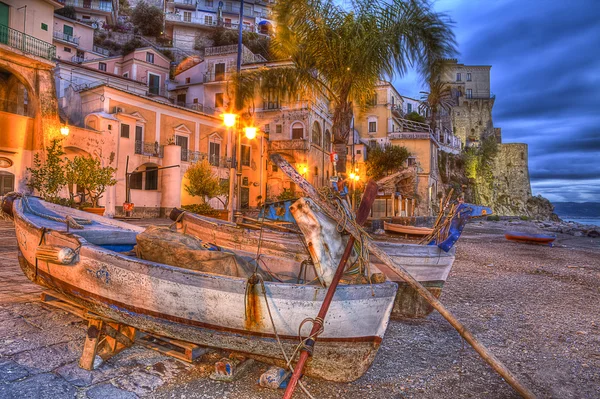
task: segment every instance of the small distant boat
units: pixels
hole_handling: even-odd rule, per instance
[[[507,231],[505,233],[505,238],[508,240],[529,243],[533,244],[550,245],[556,239],[556,235],[535,234],[523,232]]]
[[[402,225],[386,222],[384,222],[384,230],[398,233],[414,235],[420,235],[425,236],[431,234],[434,230],[431,228]]]

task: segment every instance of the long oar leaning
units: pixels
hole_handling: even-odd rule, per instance
[[[502,362],[498,359],[468,331],[464,325],[446,309],[444,305],[416,280],[400,265],[395,262],[368,237],[362,241],[367,243],[371,254],[376,257],[413,288],[443,316],[475,350],[500,376],[524,398],[535,398],[534,394],[518,380]],[[271,160],[327,214],[335,220],[341,220],[343,217],[335,206],[322,199],[316,189],[307,181],[279,154],[274,153],[270,155]],[[345,227],[347,232],[357,240],[361,240],[361,234],[358,228],[353,224],[347,223]],[[291,397],[291,393],[285,396],[287,398]]]

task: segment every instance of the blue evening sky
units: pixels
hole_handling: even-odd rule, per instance
[[[497,95],[493,111],[494,126],[502,128],[503,142],[523,142],[529,144],[529,168],[533,193],[542,195],[553,201],[600,202],[600,0],[438,0],[435,4],[436,11],[445,12],[455,21],[455,31],[459,51],[458,62],[476,65],[491,65],[491,92]],[[401,94],[416,98],[423,89],[417,75],[411,73],[393,83]]]

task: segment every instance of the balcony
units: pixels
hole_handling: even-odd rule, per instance
[[[388,139],[393,140],[411,140],[415,139],[420,140],[435,140],[432,134],[424,132],[389,132],[388,135]]]
[[[67,6],[72,6],[76,8],[81,8],[85,9],[105,12],[110,13],[113,11],[112,7],[112,3],[109,1],[87,0],[57,0],[61,3]]]
[[[204,104],[198,103],[193,103],[175,102],[175,105],[186,108],[196,111],[205,113],[206,114],[213,115],[217,114],[214,108],[204,106]]]
[[[207,26],[212,27],[216,27],[217,23],[215,19],[197,18],[198,17],[189,16],[182,14],[167,13],[165,16],[166,21],[175,22],[184,24],[195,25]]]
[[[135,154],[154,157],[162,158],[163,154],[164,146],[160,146],[157,141],[153,143],[149,142],[144,142],[136,139],[135,144],[135,151],[134,149]]]
[[[77,63],[81,63],[87,60],[83,57],[76,56],[72,56],[71,59],[72,62]]]
[[[193,164],[199,162],[208,161],[211,166],[219,167],[224,168],[231,168],[231,159],[229,158],[216,156],[215,154],[209,154],[182,148],[181,161],[188,162]]]
[[[69,35],[59,31],[54,31],[52,36],[56,39],[78,46],[79,44],[79,38]]]
[[[92,51],[96,53],[100,54],[104,56],[110,56],[110,51],[107,49],[94,45]]]
[[[176,7],[178,8],[195,10],[197,5],[197,1],[195,0],[174,0],[173,2]]]
[[[28,54],[47,59],[52,60],[56,58],[56,47],[51,44],[34,37],[8,27],[4,25],[0,25],[0,44],[4,44]]]
[[[289,151],[308,151],[309,147],[308,140],[304,139],[293,139],[291,140],[282,140],[270,141],[268,144],[268,152]]]

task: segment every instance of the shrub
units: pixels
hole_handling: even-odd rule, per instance
[[[66,172],[66,178],[69,183],[77,184],[77,186],[83,189],[87,199],[91,201],[93,208],[97,208],[99,200],[109,186],[114,186],[117,182],[113,177],[117,169],[109,166],[102,166],[100,159],[96,158],[80,156],[76,156],[72,161],[68,161]]]
[[[214,217],[215,216],[219,216],[220,212],[217,210],[213,208],[208,204],[206,203],[202,203],[204,204],[197,204],[183,205],[182,208],[187,211],[197,214],[201,215]]]
[[[163,20],[164,17],[163,12],[160,8],[150,5],[143,1],[140,1],[131,12],[131,21],[139,32],[143,35],[157,37],[162,34]]]
[[[204,160],[193,165],[188,168],[185,175],[189,183],[184,185],[185,191],[190,195],[200,197],[201,204],[205,203],[207,199],[228,195],[228,179],[227,181],[227,185],[213,173],[212,167],[208,161]],[[221,202],[226,205],[222,200]]]
[[[68,5],[64,7],[55,11],[55,14],[57,14],[70,19],[76,20],[76,12],[75,7]]]
[[[500,221],[500,217],[497,215],[491,215],[487,217],[487,220],[490,221]]]
[[[405,116],[405,120],[406,119],[417,122],[424,123],[426,122],[426,118],[418,113],[414,111],[411,112]]]
[[[130,54],[138,48],[143,47],[142,43],[139,39],[135,38],[134,38],[123,45],[121,49],[121,54],[124,55]]]
[[[46,147],[46,158],[44,163],[39,155],[35,153],[32,168],[27,168],[29,175],[27,183],[28,187],[37,191],[40,196],[46,200],[52,202],[58,201],[59,193],[67,183],[64,171],[65,160],[61,158],[65,153],[59,140],[52,140],[48,147]]]
[[[523,215],[521,217],[520,215],[520,220],[526,221],[531,219],[527,216]]]
[[[376,147],[368,150],[368,156],[366,164],[367,175],[375,179],[377,179],[398,171],[402,169],[404,163],[411,154],[405,147],[387,145],[384,147]]]

